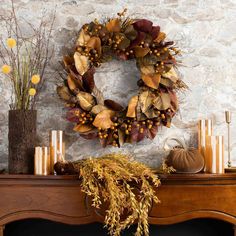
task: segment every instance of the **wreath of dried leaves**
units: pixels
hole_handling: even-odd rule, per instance
[[[143,140],[145,137],[153,139],[158,131],[158,127],[162,125],[170,127],[172,117],[173,117],[178,109],[178,102],[176,94],[176,90],[187,88],[176,72],[176,61],[175,56],[181,52],[173,45],[174,41],[165,41],[166,35],[160,31],[160,26],[153,26],[152,22],[146,19],[136,20],[124,17],[124,12],[118,13],[118,17],[106,20],[103,24],[96,21],[83,25],[79,33],[74,54],[65,56],[64,63],[67,76],[64,80],[64,85],[58,86],[57,91],[61,99],[65,101],[69,109],[67,113],[67,119],[72,122],[76,123],[74,130],[78,132],[83,137],[87,139],[99,138],[102,146],[111,145],[119,147],[125,143],[134,143]],[[122,60],[130,60],[135,59],[137,66],[140,71],[141,77],[137,84],[139,88],[138,94],[130,98],[127,108],[112,100],[108,99],[104,99],[103,95],[96,86],[94,80],[95,69],[105,62],[113,58],[114,56]]]

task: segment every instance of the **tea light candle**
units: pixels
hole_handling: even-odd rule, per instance
[[[199,120],[198,125],[198,146],[199,152],[203,155],[205,162],[205,166],[204,171],[206,171],[206,163],[208,162],[206,154],[206,137],[212,135],[212,120],[208,119],[206,120]]]
[[[49,152],[49,148],[47,147],[35,147],[34,164],[34,174],[37,175],[46,175],[50,174],[50,165]]]

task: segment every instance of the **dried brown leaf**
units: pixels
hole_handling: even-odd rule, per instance
[[[98,55],[101,55],[101,49],[102,51],[101,45],[101,41],[99,37],[91,37],[88,42],[87,45],[87,47],[91,49],[95,49],[97,51]]]
[[[64,56],[63,57],[63,61],[66,69],[69,69],[71,65],[75,64],[74,63],[73,57],[72,57],[68,55]]]
[[[85,44],[89,41],[90,37],[84,30],[85,29],[81,29],[79,36],[76,43],[77,46],[85,46]]]
[[[80,89],[81,86],[77,80],[72,77],[74,76],[72,76],[69,74],[68,73],[67,80],[68,86],[71,91],[76,94],[77,94],[77,93]]]
[[[168,93],[160,93],[158,97],[157,95],[157,97],[153,99],[153,105],[159,110],[165,110],[171,107],[171,101],[170,97]]]
[[[79,52],[75,52],[74,57],[75,62],[75,66],[77,70],[80,75],[83,75],[88,71],[89,67],[89,61],[88,57],[85,56],[80,54]]]
[[[93,125],[98,128],[105,129],[109,129],[110,127],[114,125],[114,124],[111,119],[114,114],[115,114],[114,111],[108,110],[109,109],[105,110],[104,110],[97,114],[97,115],[94,120]]]
[[[82,80],[83,78],[83,86],[87,92],[91,93],[93,91],[95,84],[94,79],[94,75],[95,71],[94,67],[92,67],[83,75]]]
[[[138,104],[138,96],[136,96],[138,95],[134,96],[129,100],[127,113],[126,116],[128,117],[135,118],[136,116],[136,108]]]
[[[86,133],[94,129],[94,127],[90,124],[78,124],[80,125],[76,125],[73,129],[75,131],[81,133]]]
[[[153,65],[150,65],[146,66],[140,66],[140,70],[143,74],[147,75],[150,74],[154,74],[155,73],[155,69]]]
[[[135,47],[134,48],[134,52],[136,57],[143,57],[147,55],[149,53],[150,49],[151,48],[142,48],[138,46],[137,46]]]
[[[166,38],[166,34],[163,32],[159,32],[158,36],[157,36],[155,40],[154,38],[154,42],[159,43],[165,39]]]
[[[162,74],[163,77],[166,78],[170,79],[173,83],[176,83],[177,82],[179,78],[174,68],[173,67],[166,73]]]
[[[125,30],[124,33],[128,39],[133,40],[137,37],[137,32],[134,28],[133,25],[128,25]]]
[[[58,86],[57,88],[57,92],[59,96],[62,100],[67,101],[67,102],[71,100],[72,96],[70,93],[69,89],[67,88],[69,87],[63,86]]]
[[[139,99],[140,107],[142,112],[144,113],[148,111],[152,105],[153,97],[150,91],[148,90],[146,91],[144,91],[140,94]]]
[[[104,100],[105,107],[106,106],[110,109],[114,111],[122,111],[124,108],[118,103],[112,100],[108,99]]]
[[[96,114],[97,114],[103,111],[103,110],[107,110],[107,107],[100,104],[99,104],[97,105],[96,105],[92,108],[91,113]]]
[[[90,111],[95,104],[95,100],[93,96],[91,94],[84,92],[80,91],[79,93],[78,91],[77,98],[78,98],[80,107],[84,110],[89,111]]]
[[[120,32],[121,27],[120,22],[120,20],[116,18],[115,19],[111,19],[106,25],[107,30],[110,32]]]
[[[156,73],[154,74],[142,74],[142,77],[141,77],[145,84],[150,87],[156,89],[160,86],[159,85],[161,79],[161,75]]]

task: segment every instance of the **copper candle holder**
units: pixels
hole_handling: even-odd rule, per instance
[[[205,171],[206,171],[207,156],[206,153],[206,139],[207,137],[212,135],[212,120],[208,119],[206,120],[199,120],[198,125],[198,146],[199,152],[203,155],[205,162],[204,172]]]
[[[54,130],[50,131],[50,172],[51,174],[55,174],[54,167],[55,163],[59,161],[65,161],[65,150],[64,135],[62,130]]]
[[[224,140],[223,136],[207,136],[206,139],[206,164],[205,162],[206,168],[206,172],[211,173],[215,173],[220,174],[224,173]]]
[[[49,175],[50,173],[50,160],[49,151],[49,147],[35,147],[34,164],[34,174],[37,175]]]

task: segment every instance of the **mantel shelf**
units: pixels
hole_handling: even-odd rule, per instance
[[[5,224],[13,221],[30,218],[41,218],[68,224],[84,224],[96,222],[103,222],[105,213],[105,208],[98,211],[91,207],[91,200],[81,191],[80,182],[78,176],[52,176],[16,175],[1,174],[0,177],[0,194],[1,198],[0,205],[0,236],[3,236],[3,229]],[[154,204],[150,210],[149,215],[149,222],[152,224],[171,224],[197,218],[213,218],[229,222],[236,226],[236,173],[216,174],[201,174],[179,174],[159,175],[161,181],[161,185],[157,190],[157,195],[161,202],[160,204]]]

